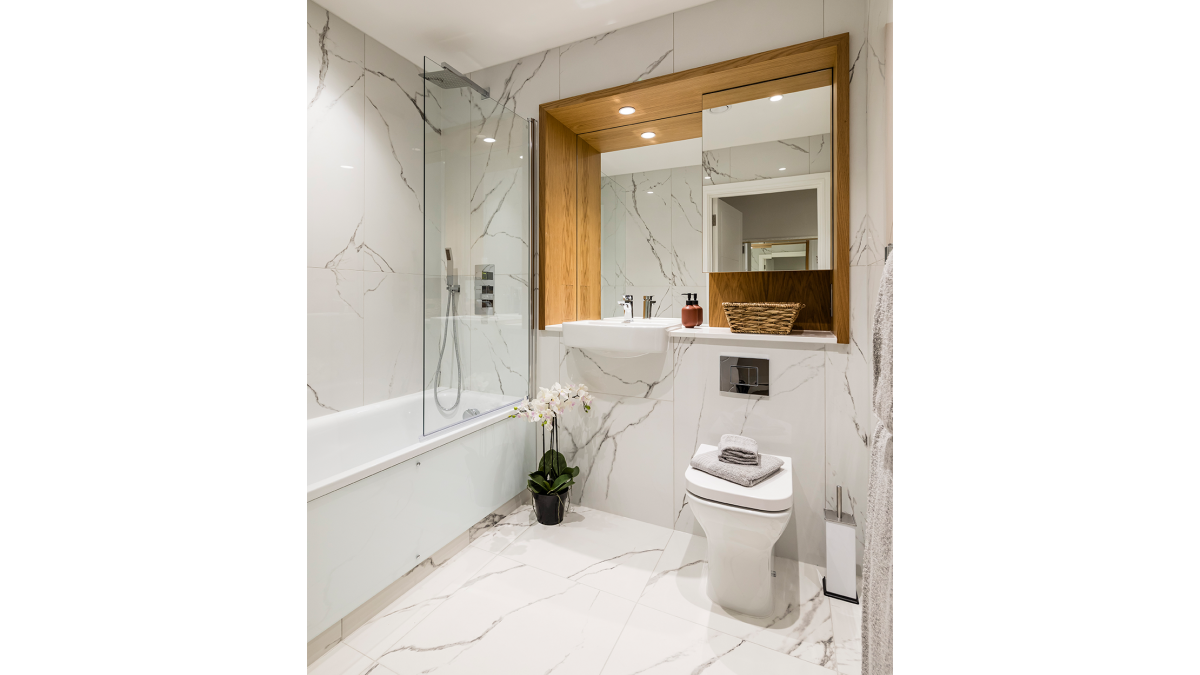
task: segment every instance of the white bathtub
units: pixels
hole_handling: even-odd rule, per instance
[[[420,391],[408,395],[313,419],[308,420],[308,502],[368,476],[410,459],[477,430],[511,414],[510,406],[462,421],[463,411],[473,408],[486,412],[507,403],[512,397],[465,390],[454,413],[445,415],[436,410]],[[422,413],[423,405],[430,408],[429,416],[439,426],[454,424],[428,436],[423,436]],[[442,404],[453,403],[453,394],[442,393]]]
[[[509,407],[475,417],[428,436],[422,436],[422,393],[417,393],[308,421],[308,641],[321,634],[523,490],[527,474],[534,466],[531,424],[521,419],[507,419]],[[459,419],[465,409],[489,410],[510,398],[467,391],[453,415],[430,417],[436,425]]]

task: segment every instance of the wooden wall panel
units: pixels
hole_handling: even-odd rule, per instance
[[[832,303],[830,291],[832,272],[828,270],[805,271],[735,272],[709,273],[709,305],[707,317],[710,327],[729,327],[721,302],[800,302],[806,306],[800,310],[793,328],[798,330],[833,331]]]
[[[833,202],[833,327],[838,343],[848,344],[850,340],[850,299],[849,276],[850,269],[849,244],[850,231],[849,114],[849,44],[848,35],[842,35],[836,44],[837,50],[837,64],[834,71],[833,102],[833,183],[834,187]]]
[[[832,70],[823,70],[786,78],[705,94],[702,98],[702,107],[706,109],[766,98],[771,96],[792,93],[832,85]]]
[[[539,206],[540,212],[539,299],[539,328],[576,319],[577,242],[576,237],[577,183],[576,170],[577,136],[543,109],[540,114],[539,174],[540,194]]]
[[[697,138],[702,137],[702,114],[698,112],[665,119],[607,129],[580,135],[581,139],[585,140],[601,153]],[[643,139],[640,135],[647,131],[655,132],[656,136],[651,139]]]
[[[580,137],[577,142],[577,284],[578,292],[576,320],[601,319],[601,152]]]
[[[621,125],[666,118],[700,111],[702,94],[834,67],[837,42],[844,37],[848,44],[848,33],[713,64],[543,104],[545,108],[575,133],[580,134]],[[615,111],[625,105],[635,107],[636,113],[620,117]],[[624,120],[614,123],[614,116]]]

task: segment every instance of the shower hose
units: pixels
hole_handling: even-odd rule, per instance
[[[448,287],[448,298],[446,316],[446,324],[443,334],[434,384],[433,397],[437,408],[444,413],[448,413],[456,409],[460,402],[462,391],[462,376],[460,350],[457,341],[457,336],[454,301],[457,291]],[[452,345],[455,358],[455,368],[457,376],[456,396],[453,404],[448,407],[443,407],[438,396],[438,391],[442,374],[442,364],[448,336],[453,332]]]

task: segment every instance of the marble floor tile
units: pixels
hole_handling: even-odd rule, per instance
[[[707,539],[675,531],[639,600],[639,605],[650,607],[689,621],[703,625],[816,666],[834,668],[833,632],[828,601],[821,591],[820,568],[775,556],[775,607],[771,616],[759,618],[725,610],[711,601],[706,593],[707,571]]]
[[[861,658],[861,627],[862,609],[860,605],[834,600],[830,600],[836,653],[837,671],[843,675],[858,675],[862,671]]]
[[[345,639],[344,643],[371,658],[378,658],[435,609],[442,601],[466,582],[482,567],[492,560],[494,554],[481,549],[473,549],[468,547],[445,562],[403,595]]]
[[[371,659],[344,644],[339,644],[325,654],[308,668],[308,675],[365,675],[369,673],[375,675],[395,675],[393,672],[381,666]]]
[[[557,675],[597,675],[634,607],[635,603],[503,557],[499,555],[441,603],[439,607],[378,659],[383,666],[399,673],[437,672],[441,675],[490,673],[496,675],[553,672]]]
[[[505,557],[629,600],[637,600],[672,534],[670,529],[591,509],[583,509],[568,514],[561,525],[550,527],[534,524],[500,553]]]
[[[831,675],[832,671],[788,657],[780,653],[702,625],[671,616],[639,604],[635,609],[603,670],[603,675],[632,675],[642,673],[692,675],[702,672],[706,675],[728,674],[783,675]]]
[[[470,545],[477,548],[494,553],[500,552],[532,526],[536,524],[535,517],[530,504],[517,507],[513,512],[502,518],[495,520],[495,513],[489,516],[469,530]]]

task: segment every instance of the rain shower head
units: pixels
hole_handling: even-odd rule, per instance
[[[422,77],[444,89],[452,89],[470,87],[485,97],[489,97],[489,89],[480,86],[448,64],[444,62],[440,64],[444,69],[443,71],[421,73]]]

